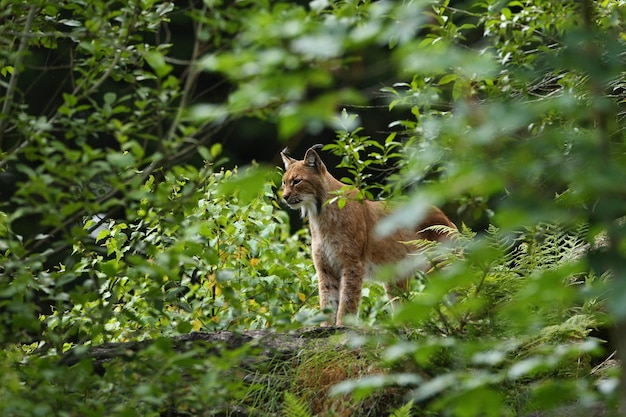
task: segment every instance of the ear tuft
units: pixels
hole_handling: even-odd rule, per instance
[[[286,169],[294,162],[296,162],[296,160],[288,155],[288,149],[286,146],[281,152],[280,154],[284,164],[285,169]]]

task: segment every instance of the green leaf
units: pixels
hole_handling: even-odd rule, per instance
[[[198,154],[205,160],[209,161],[213,160],[213,159],[207,148],[203,146],[199,146],[197,149]]]
[[[110,105],[111,105],[116,101],[117,95],[113,92],[108,92],[104,94],[104,102]]]
[[[210,151],[211,158],[214,160],[218,158],[217,157],[221,155],[223,151],[223,147],[221,143],[216,143],[211,146]]]
[[[58,21],[60,23],[70,27],[80,27],[82,26],[82,22],[78,21],[80,20],[70,19],[62,19]]]
[[[72,202],[74,203],[69,203],[65,205],[62,207],[60,212],[62,216],[68,216],[84,208],[84,203],[80,202]]]
[[[122,153],[109,153],[106,158],[109,163],[115,168],[120,169],[127,169],[132,166],[133,166],[134,162],[134,158],[132,154],[128,152],[124,152]]]
[[[117,260],[108,260],[110,261],[103,262],[98,265],[98,269],[105,274],[108,278],[112,278],[117,276],[117,272],[118,262]]]
[[[69,107],[73,107],[76,106],[78,100],[77,99],[75,96],[67,93],[63,93],[63,98],[65,102]]]
[[[176,328],[177,332],[181,334],[185,334],[190,332],[194,329],[193,328],[192,324],[186,321],[184,321],[179,323],[178,323]]]
[[[173,70],[172,66],[166,63],[164,57],[160,52],[153,50],[144,53],[144,58],[146,61],[155,72],[159,78],[163,78]]]
[[[95,240],[96,243],[104,239],[110,235],[110,232],[108,228],[102,228],[104,229],[100,230]]]
[[[460,77],[456,74],[446,74],[448,75],[444,75],[439,81],[438,84],[440,85],[444,85],[449,83],[458,79]]]
[[[0,70],[0,75],[4,76],[5,77],[8,75],[12,75],[14,72],[14,67],[12,66],[3,66]]]
[[[219,124],[223,122],[229,115],[229,111],[225,105],[208,104],[197,104],[192,106],[188,109],[187,116],[188,119],[197,122],[204,123],[212,121]]]
[[[466,84],[465,80],[459,79],[454,82],[453,87],[452,95],[454,100],[459,100],[461,97],[464,91]]]
[[[263,184],[265,183],[267,176],[271,174],[271,170],[266,167],[250,167],[242,173],[237,172],[232,178],[220,184],[219,188],[219,192],[224,195],[236,195],[242,204],[248,204],[254,199],[262,195],[263,189]]]

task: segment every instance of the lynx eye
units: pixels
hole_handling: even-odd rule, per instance
[[[301,178],[297,178],[292,180],[292,186],[295,186],[302,182],[302,179]]]

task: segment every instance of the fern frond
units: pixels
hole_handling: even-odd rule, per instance
[[[459,232],[461,235],[469,239],[472,239],[478,234],[472,230],[464,223],[462,223]]]
[[[420,251],[425,251],[431,249],[432,249],[438,246],[438,242],[425,239],[415,239],[417,240],[403,241],[401,243],[415,247],[415,251],[422,252]]]
[[[288,392],[285,392],[284,395],[283,412],[284,416],[289,417],[313,417],[307,405],[303,400]]]
[[[412,400],[408,402],[408,403],[401,407],[395,410],[390,416],[391,417],[411,417],[412,413],[411,414],[411,410],[413,406],[413,400]]]
[[[433,225],[423,229],[417,232],[420,233],[430,231],[434,232],[438,234],[448,235],[448,237],[453,238],[462,236],[461,232],[456,228],[444,225]]]

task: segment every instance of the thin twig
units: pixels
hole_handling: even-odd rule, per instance
[[[0,36],[4,36],[8,37],[13,36],[20,36],[29,39],[54,38],[86,38],[87,34],[72,32],[60,32],[62,31],[54,32],[46,32],[28,33],[26,34],[18,32],[12,31],[0,31]]]
[[[473,295],[474,298],[478,297],[479,294],[489,273],[490,269],[488,266],[483,272],[482,276],[477,286],[475,287]],[[471,315],[471,311],[467,311],[459,321],[459,325],[458,327],[461,332],[464,330],[465,326],[469,323]]]
[[[28,14],[21,37],[13,70],[7,90],[1,112],[0,119],[0,151],[2,147],[6,125],[9,119],[9,112],[12,105],[18,79],[21,72],[21,68],[24,54],[28,44],[28,33],[30,32],[35,15],[36,8],[33,4],[29,10]]]
[[[196,38],[193,47],[192,55],[190,59],[189,72],[187,75],[179,103],[169,129],[164,137],[159,138],[159,143],[167,143],[171,142],[174,136],[182,118],[184,112],[187,107],[193,86],[199,73],[197,66],[197,60],[200,53],[200,38],[199,34],[202,29],[202,24],[200,21],[195,28]],[[169,158],[164,157],[153,161],[144,171],[142,177],[142,182],[146,180],[152,172],[158,168],[164,166]],[[202,13],[206,12],[206,6],[203,2],[203,8]]]

